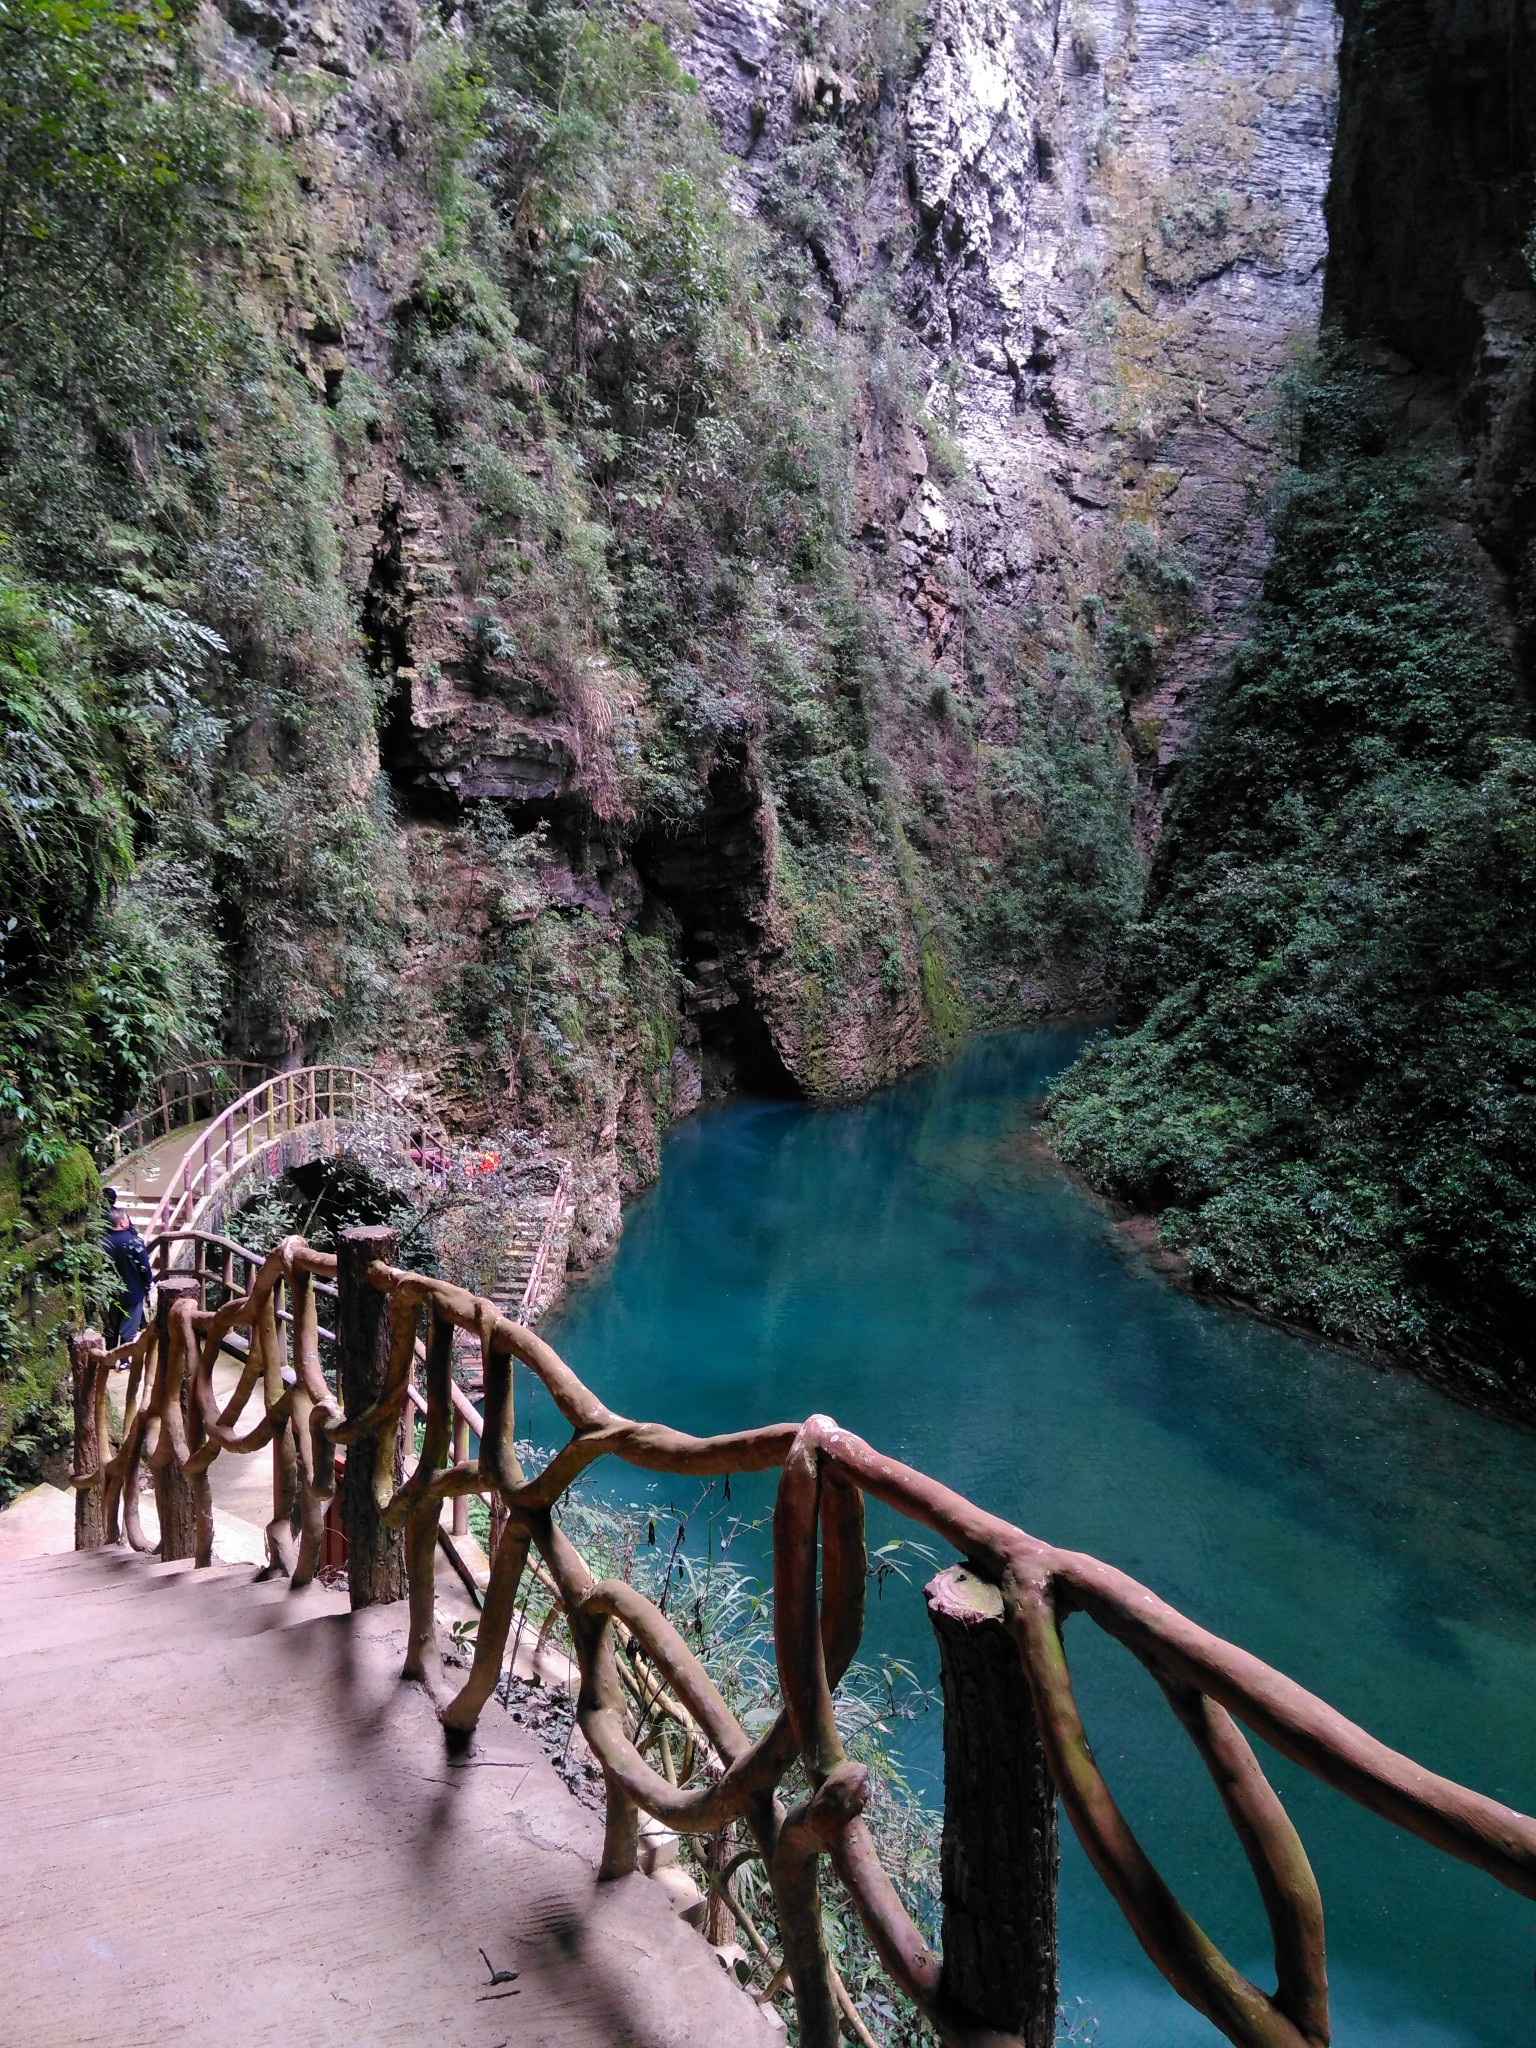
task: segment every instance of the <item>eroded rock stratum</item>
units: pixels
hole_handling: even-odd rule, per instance
[[[1316,335],[1322,286],[1337,24],[1330,0],[1243,4],[1007,5],[941,0],[912,31],[916,52],[910,81],[885,90],[864,161],[847,182],[844,206],[809,236],[832,318],[844,317],[861,290],[885,293],[920,343],[930,410],[949,425],[972,466],[962,486],[946,488],[911,438],[884,441],[872,416],[865,437],[866,544],[889,556],[913,624],[938,662],[961,670],[966,609],[1010,617],[1059,654],[1077,631],[1120,628],[1104,662],[1121,692],[1138,774],[1142,838],[1154,833],[1162,786],[1186,736],[1202,682],[1229,652],[1251,609],[1266,552],[1264,496],[1277,468],[1276,380]],[[690,58],[736,154],[744,202],[773,212],[789,160],[806,154],[797,36],[774,7],[702,5]],[[835,79],[832,57],[809,67]]]

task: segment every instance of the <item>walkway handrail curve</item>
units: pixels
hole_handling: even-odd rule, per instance
[[[231,1181],[248,1171],[254,1159],[305,1126],[370,1120],[407,1121],[410,1115],[403,1101],[374,1074],[351,1066],[321,1065],[274,1073],[227,1107],[190,1148],[157,1205],[144,1235],[161,1237],[196,1228]]]
[[[197,1121],[197,1105],[206,1097],[215,1111],[220,1098],[237,1097],[273,1070],[268,1063],[231,1059],[217,1059],[186,1064],[165,1071],[151,1082],[149,1095],[141,1099],[129,1116],[103,1137],[96,1149],[98,1162],[105,1170],[114,1167],[124,1158],[178,1129]]]
[[[640,1812],[690,1834],[743,1824],[768,1868],[805,2048],[834,2048],[841,1987],[823,1946],[815,1870],[829,1856],[889,1973],[948,2042],[966,2048],[1008,2040],[953,2005],[942,1968],[881,1867],[862,1815],[868,1782],[843,1752],[831,1700],[862,1635],[865,1580],[864,1499],[872,1497],[938,1535],[999,1592],[1055,1791],[1093,1865],[1162,1976],[1238,2048],[1327,2048],[1329,2024],[1321,1899],[1303,1848],[1238,1721],[1316,1779],[1517,1892],[1536,1899],[1536,1819],[1421,1767],[1255,1656],[1204,1629],[1109,1563],[1040,1540],[820,1416],[704,1438],[614,1414],[541,1338],[464,1289],[379,1262],[347,1267],[292,1236],[265,1259],[245,1295],[204,1310],[188,1294],[169,1304],[163,1350],[155,1327],[113,1352],[91,1331],[74,1341],[80,1415],[91,1415],[93,1436],[77,1435],[76,1488],[100,1488],[106,1538],[148,1548],[137,1522],[138,1469],[175,1462],[195,1488],[198,1565],[210,1562],[214,1532],[207,1470],[221,1451],[246,1452],[289,1437],[299,1541],[280,1514],[268,1528],[273,1559],[299,1587],[315,1575],[337,1444],[356,1445],[374,1469],[372,1513],[405,1535],[410,1614],[404,1674],[428,1688],[451,1740],[467,1741],[501,1674],[520,1581],[530,1567],[555,1589],[569,1623],[581,1680],[577,1717],[607,1783],[607,1824],[601,1875],[616,1878],[636,1868]],[[783,1707],[768,1732],[749,1740],[672,1623],[632,1585],[599,1584],[553,1517],[562,1497],[587,1467],[608,1456],[645,1471],[698,1476],[779,1470],[773,1556],[776,1663]],[[1140,1846],[1097,1769],[1075,1698],[1062,1624],[1076,1612],[1117,1640],[1151,1672],[1212,1776],[1257,1880],[1273,1933],[1278,1988],[1267,1994],[1233,1967],[1181,1906]],[[443,1502],[487,1494],[503,1521],[469,1678],[450,1689],[437,1651],[433,1563]],[[347,1289],[375,1288],[384,1298],[389,1360],[381,1391],[362,1411],[344,1414],[320,1367],[316,1282],[340,1282],[338,1329],[347,1323]],[[635,1646],[714,1766],[692,1787],[652,1767],[627,1704],[616,1640]],[[533,1372],[573,1432],[541,1471],[525,1474],[514,1448],[514,1362]],[[482,1346],[485,1394],[478,1458],[452,1463],[454,1331],[471,1331]],[[418,1369],[425,1380],[425,1438],[415,1472],[397,1489],[392,1451],[408,1404],[419,1405]],[[236,1327],[251,1333],[239,1390],[220,1411],[210,1375],[223,1341]],[[129,1368],[127,1419],[119,1450],[109,1452],[106,1386],[113,1367]],[[798,1759],[812,1793],[787,1815],[775,1792]],[[235,1426],[256,1387],[263,1388],[262,1420],[239,1437]],[[285,1289],[290,1313],[279,1322],[274,1295]]]

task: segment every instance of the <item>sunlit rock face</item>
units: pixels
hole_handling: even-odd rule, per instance
[[[886,86],[873,144],[861,149],[846,201],[809,240],[833,321],[857,317],[859,292],[883,288],[920,343],[932,414],[952,427],[973,471],[962,488],[944,485],[908,438],[886,446],[870,420],[866,538],[894,558],[913,621],[938,663],[957,662],[957,618],[966,603],[1038,632],[1049,654],[1116,617],[1127,556],[1159,555],[1185,572],[1141,600],[1113,662],[1138,767],[1143,835],[1155,830],[1162,787],[1188,733],[1201,686],[1241,633],[1266,556],[1265,492],[1284,453],[1274,382],[1318,330],[1338,22],[1331,0],[1142,0],[1135,6],[1014,0],[937,0],[905,83]],[[847,86],[830,60],[811,59],[821,97],[806,108],[806,62],[771,5],[703,0],[690,61],[741,164],[741,203],[771,212],[783,161],[820,125],[848,124]]]

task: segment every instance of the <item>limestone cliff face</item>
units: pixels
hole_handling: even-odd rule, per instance
[[[1224,677],[1171,792],[1116,1034],[1057,1090],[1054,1126],[1063,1154],[1128,1205],[1158,1213],[1198,1282],[1335,1335],[1395,1352],[1474,1399],[1529,1416],[1535,1314],[1528,1249],[1536,1203],[1536,1133],[1528,1054],[1536,988],[1531,659],[1533,494],[1533,147],[1536,125],[1536,38],[1524,0],[1342,0],[1337,138],[1328,191],[1327,347],[1293,408],[1297,444],[1253,641]]]
[[[1337,29],[1332,0],[1012,0],[937,0],[921,24],[909,79],[884,81],[874,140],[835,227],[807,233],[832,320],[844,319],[861,286],[890,291],[921,350],[931,412],[951,426],[972,468],[964,487],[947,490],[909,442],[888,448],[871,431],[868,543],[891,554],[913,625],[938,661],[962,669],[962,613],[973,606],[1014,619],[1056,650],[1121,618],[1107,661],[1120,687],[1139,778],[1142,837],[1149,840],[1202,685],[1242,632],[1267,552],[1263,497],[1278,463],[1267,413],[1277,375],[1318,330]],[[803,55],[775,7],[750,0],[703,0],[690,58],[741,166],[742,203],[772,211],[781,160],[816,122],[847,126],[857,115],[834,59]]]
[[[802,269],[814,315],[855,396],[853,530],[865,611],[887,636],[884,684],[861,686],[863,823],[845,832],[829,882],[812,825],[791,848],[771,765],[777,712],[750,672],[720,683],[687,762],[700,796],[687,829],[650,824],[625,784],[658,708],[597,650],[528,661],[526,646],[552,637],[486,582],[487,507],[477,478],[456,459],[429,471],[411,457],[412,352],[456,314],[421,284],[435,218],[429,24],[412,0],[226,0],[207,30],[209,62],[262,117],[296,174],[293,232],[267,262],[266,301],[293,365],[334,424],[345,589],[382,696],[378,759],[393,787],[415,919],[401,976],[408,1012],[393,1050],[477,1119],[545,1122],[593,1160],[578,1244],[593,1249],[616,1229],[619,1193],[650,1176],[665,1121],[733,1080],[831,1098],[875,1085],[938,1051],[966,1024],[1005,1024],[1108,999],[1105,927],[1134,904],[1133,830],[1146,849],[1203,684],[1242,631],[1266,553],[1264,497],[1278,460],[1266,411],[1275,377],[1318,325],[1335,40],[1332,0],[941,0],[792,18],[771,0],[700,0],[679,48],[735,161],[732,206],[758,223],[773,262]],[[576,1101],[538,1080],[541,1043],[566,1053],[553,987],[589,1034]],[[508,968],[507,933],[564,934],[540,967]],[[489,806],[510,835],[489,858],[471,820]],[[444,1022],[444,989],[475,992],[473,1026]],[[448,1039],[468,1029],[479,1047],[473,1086]],[[475,15],[448,10],[448,39],[473,43]],[[1046,873],[1057,909],[1036,915]]]

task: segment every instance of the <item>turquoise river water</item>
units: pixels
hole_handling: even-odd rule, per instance
[[[1113,1561],[1209,1627],[1251,1648],[1427,1764],[1530,1811],[1536,1808],[1536,1575],[1531,1571],[1536,1439],[1455,1406],[1415,1381],[1189,1298],[1141,1268],[1097,1205],[1030,1145],[1031,1104],[1083,1043],[1082,1029],[1068,1027],[978,1040],[948,1065],[844,1111],[740,1101],[689,1120],[669,1140],[660,1184],[632,1205],[616,1256],[573,1294],[546,1334],[593,1388],[618,1411],[706,1433],[821,1411],[1033,1532]],[[1536,2037],[1536,1907],[1376,1820],[1265,1753],[1312,1857],[1326,1904],[1338,2048],[1526,2048]],[[1251,1976],[1271,1984],[1263,1920],[1249,1876],[1204,1775],[1151,1681],[1079,1616],[1066,1636],[1094,1750],[1132,1824],[1190,1910]],[[1162,1985],[1064,1828],[1062,1891],[1063,1994],[1098,2016],[1100,2048],[1194,2048],[1219,2037]],[[919,1590],[927,1568],[872,1600],[865,1652],[936,1666]],[[936,1787],[941,1730],[937,1709],[896,1726],[915,1783]],[[550,1441],[548,1401],[519,1422]],[[628,1499],[645,1491],[640,1475],[613,1477]],[[897,1531],[885,1515],[871,1521],[874,1541]],[[738,1482],[741,1507],[769,1502]]]

